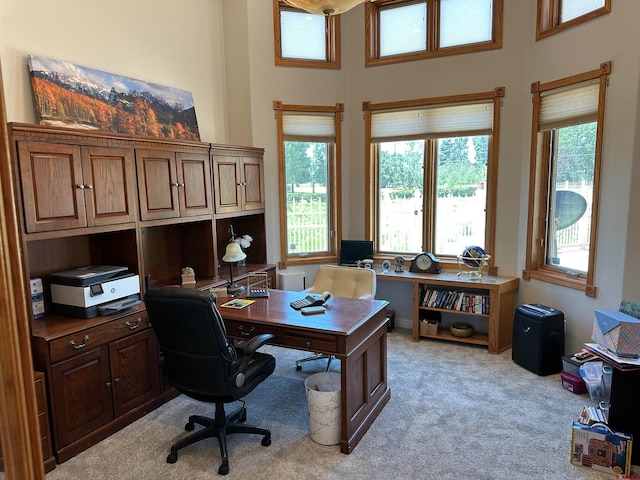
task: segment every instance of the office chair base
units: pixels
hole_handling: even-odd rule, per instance
[[[313,355],[296,361],[296,370],[302,370],[302,363],[304,362],[322,359],[328,359],[327,364],[325,372],[329,370],[333,356],[326,354],[318,353]]]
[[[167,463],[174,464],[178,458],[178,450],[197,442],[206,438],[217,437],[223,464],[219,465],[218,474],[225,475],[229,472],[229,461],[227,447],[226,437],[231,434],[236,433],[251,433],[263,435],[261,444],[268,447],[271,443],[271,432],[267,429],[260,427],[248,425],[242,425],[238,423],[246,421],[246,408],[242,407],[226,416],[223,403],[216,403],[215,419],[197,415],[190,416],[185,427],[185,431],[193,431],[196,424],[203,426],[204,428],[178,441],[171,447],[170,452],[166,459]]]

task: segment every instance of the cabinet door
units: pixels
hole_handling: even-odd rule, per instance
[[[53,406],[53,411],[55,430],[55,438],[57,449],[64,447],[111,421],[114,417],[109,365],[108,350],[107,346],[103,346],[71,358],[52,366]]]
[[[136,407],[152,399],[160,394],[159,350],[153,332],[149,329],[112,343],[109,347],[113,389],[114,407],[115,417],[119,416]]]
[[[263,163],[261,158],[243,158],[241,161],[242,175],[242,188],[241,193],[242,209],[246,211],[249,210],[263,209],[265,204],[263,176]]]
[[[85,227],[87,224],[85,211],[84,188],[80,147],[74,145],[32,142],[18,142],[18,152],[26,229],[27,233]]]
[[[175,164],[175,154],[171,152],[144,150],[136,150],[136,160],[141,220],[151,220],[180,217],[177,175]]]
[[[216,156],[214,160],[215,207],[216,213],[220,214],[224,213],[237,212],[241,210],[241,195],[240,191],[241,185],[241,172],[238,166],[238,159],[234,157],[228,157]]]
[[[181,216],[212,215],[211,186],[211,177],[210,158],[208,154],[196,153],[176,153],[176,160],[179,188],[180,210]]]
[[[123,148],[97,147],[84,147],[82,150],[83,170],[87,216],[87,222],[89,226],[93,226],[134,222],[136,218],[135,213],[136,206],[134,161],[132,150]]]

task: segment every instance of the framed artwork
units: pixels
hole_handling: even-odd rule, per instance
[[[187,91],[130,78],[62,61],[29,54],[28,63],[37,116],[41,125],[53,125],[71,128],[99,130],[127,134],[200,141],[199,133],[192,94]]]

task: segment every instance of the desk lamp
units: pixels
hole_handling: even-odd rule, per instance
[[[233,274],[232,265],[237,262],[246,258],[247,255],[243,252],[239,244],[233,241],[231,241],[226,248],[225,254],[222,259],[225,262],[229,263],[230,269],[230,283],[227,288],[227,292],[231,295],[236,295],[244,291],[244,287],[241,285],[233,282]]]

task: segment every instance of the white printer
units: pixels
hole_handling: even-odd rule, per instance
[[[125,309],[140,303],[140,291],[139,276],[129,272],[126,267],[106,265],[93,265],[72,270],[54,273],[51,276],[51,292],[53,307],[58,312],[82,318],[90,318],[100,315],[108,315]]]

